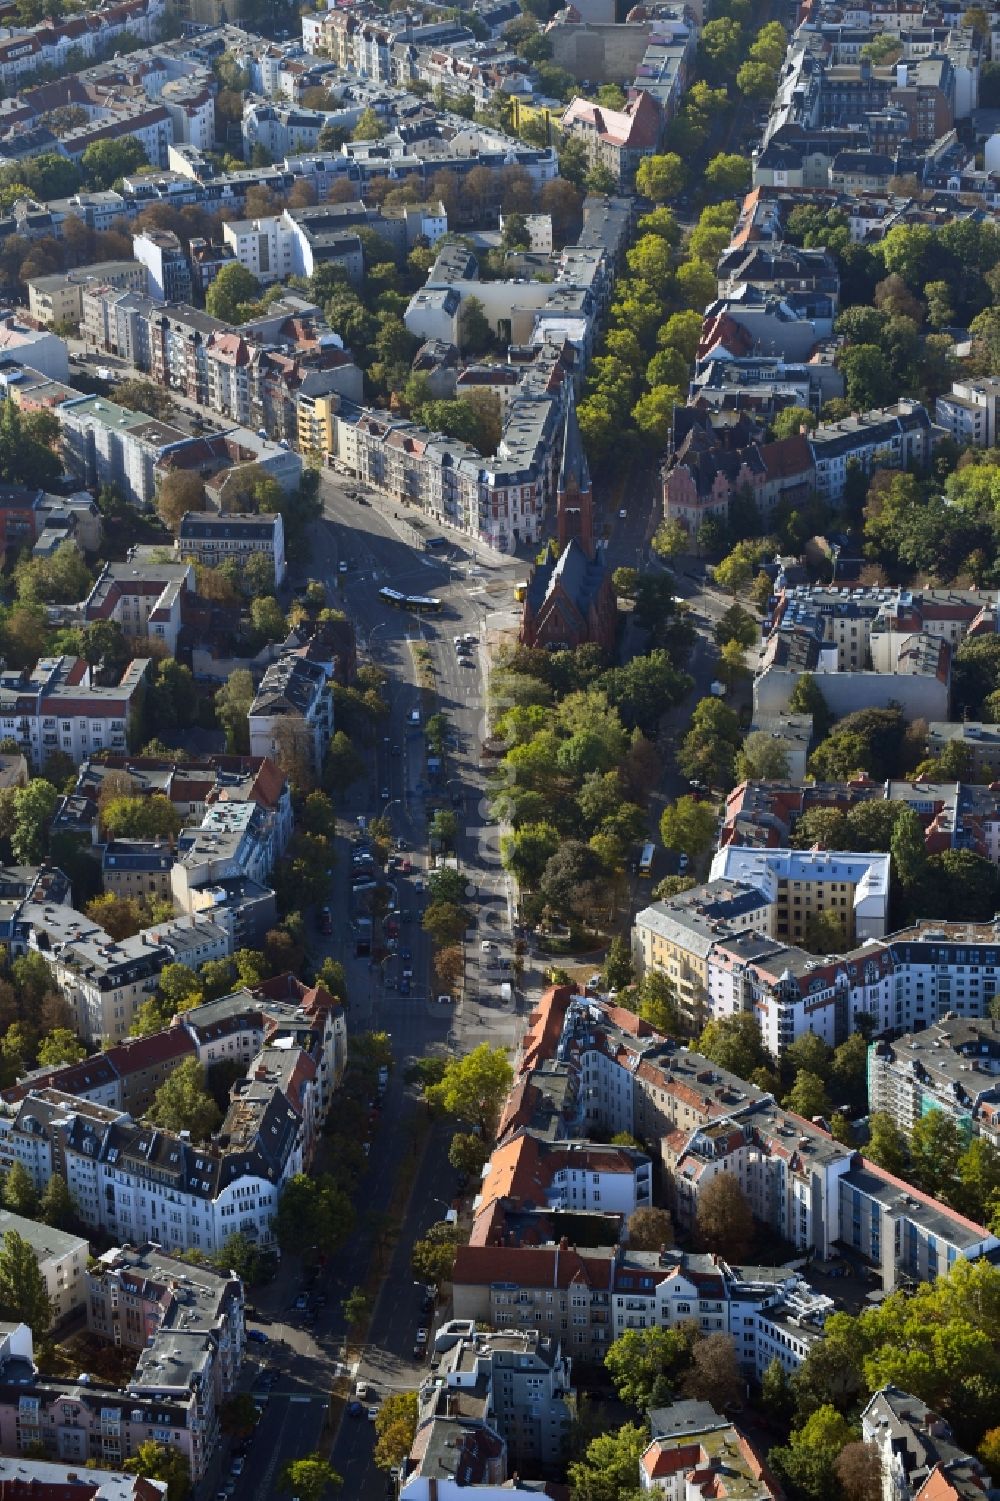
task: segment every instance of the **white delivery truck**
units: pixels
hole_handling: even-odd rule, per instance
[[[500,991],[501,1001],[505,1003],[510,1003],[513,998],[513,994],[512,985],[508,982],[503,982],[500,987]]]

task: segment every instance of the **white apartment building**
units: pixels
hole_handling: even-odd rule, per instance
[[[862,1440],[877,1449],[882,1469],[882,1501],[913,1501],[914,1497],[938,1495],[943,1501],[989,1493],[993,1484],[979,1459],[966,1453],[956,1442],[949,1425],[920,1399],[890,1384],[873,1394],[861,1415]]]
[[[35,1255],[53,1310],[53,1324],[60,1325],[76,1311],[85,1308],[87,1292],[86,1272],[90,1253],[87,1239],[52,1228],[39,1221],[29,1219],[6,1210],[0,1210],[0,1238],[13,1231],[27,1241]]]
[[[248,1234],[259,1246],[274,1244],[273,1219],[284,1183],[307,1167],[317,1132],[329,1109],[346,1060],[344,1010],[323,993],[301,989],[290,995],[291,1005],[238,993],[190,1013],[199,1056],[210,1062],[213,1047],[222,1047],[221,1055],[247,1061],[247,1048],[231,1053],[223,1046],[226,1037],[263,1037],[265,1045],[249,1054],[247,1077],[233,1087],[228,1112],[210,1145],[197,1147],[184,1136],[136,1124],[123,1110],[76,1097],[55,1086],[17,1090],[17,1097],[0,1102],[0,1166],[5,1172],[15,1160],[22,1163],[40,1192],[55,1171],[64,1176],[83,1222],[128,1245],[154,1242],[168,1252],[195,1248],[213,1255],[236,1233]]]
[[[317,776],[322,767],[333,731],[333,702],[330,683],[324,668],[301,657],[287,654],[267,669],[249,713],[250,745],[251,755],[269,756],[280,764],[301,754]]]
[[[885,936],[889,897],[889,854],[761,849],[730,844],[717,852],[711,864],[711,879],[737,881],[762,891],[776,909],[771,931],[777,937],[799,942],[806,937],[810,919],[822,913],[839,919],[848,944]]]
[[[96,682],[94,672],[83,659],[57,657],[41,659],[30,673],[11,670],[0,673],[0,735],[15,739],[36,773],[42,772],[50,756],[57,751],[66,753],[78,764],[99,751],[123,752],[127,751],[141,688],[150,660],[137,657],[126,667],[118,684],[108,688]]]
[[[935,423],[949,434],[959,446],[973,446],[979,448],[996,447],[1000,436],[1000,380],[995,377],[953,381],[950,392],[937,397],[935,405]]]
[[[160,972],[169,964],[182,963],[193,969],[210,960],[228,957],[234,948],[230,931],[202,913],[180,917],[118,942],[74,908],[30,902],[23,903],[18,916],[27,934],[27,947],[42,954],[74,1015],[75,1028],[81,1037],[93,1044],[126,1038],[139,1008],[155,993]]]
[[[190,563],[150,563],[132,557],[123,562],[107,562],[83,605],[84,621],[110,620],[120,625],[127,641],[152,641],[165,647],[167,655],[174,656],[182,623],[182,601],[185,594],[194,591],[195,571]]]
[[[302,274],[301,265],[297,264],[297,240],[283,214],[256,219],[229,220],[223,224],[223,240],[232,250],[237,261],[254,275],[263,285],[282,281],[292,274]]]

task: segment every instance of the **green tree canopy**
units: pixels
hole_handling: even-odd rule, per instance
[[[184,1061],[170,1074],[155,1094],[147,1116],[151,1123],[171,1132],[189,1131],[194,1142],[206,1142],[222,1121],[221,1113],[206,1086],[204,1066],[196,1059],[192,1058]]]

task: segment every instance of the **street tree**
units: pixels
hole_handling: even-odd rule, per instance
[[[471,1178],[478,1177],[490,1151],[489,1145],[479,1136],[474,1133],[459,1132],[453,1137],[449,1147],[448,1158],[451,1165],[458,1171],[466,1174]]]
[[[278,1486],[281,1491],[293,1495],[296,1501],[322,1501],[330,1489],[342,1486],[343,1480],[321,1453],[316,1452],[305,1457],[293,1460],[284,1466],[278,1478]]]
[[[53,1308],[36,1255],[29,1242],[16,1231],[9,1230],[4,1234],[0,1251],[0,1313],[4,1319],[28,1325],[37,1340],[43,1339],[48,1332],[53,1317]]]
[[[425,910],[421,926],[431,937],[436,946],[443,948],[460,943],[464,935],[468,921],[468,916],[465,910],[451,902],[441,901],[434,901]]]
[[[450,1281],[457,1249],[462,1239],[457,1227],[441,1222],[431,1226],[425,1236],[414,1243],[411,1252],[411,1266],[415,1275],[420,1281],[439,1287]]]
[[[674,152],[642,158],[636,173],[636,188],[639,193],[657,203],[663,203],[681,192],[687,180],[688,172],[680,156]]]
[[[441,1081],[424,1092],[432,1106],[470,1125],[480,1133],[484,1141],[494,1141],[499,1116],[513,1078],[513,1072],[505,1050],[501,1045],[494,1048],[483,1042],[468,1054],[448,1061]]]
[[[135,1454],[124,1461],[122,1468],[126,1473],[149,1479],[167,1483],[166,1501],[185,1501],[190,1492],[191,1478],[188,1462],[182,1453],[174,1447],[149,1440],[140,1444]]]
[[[706,801],[700,801],[690,796],[682,796],[673,803],[666,806],[661,816],[660,834],[665,846],[688,855],[691,859],[695,859],[711,847],[715,837],[716,815],[714,806]]]
[[[342,1245],[354,1227],[355,1215],[348,1195],[328,1176],[313,1177],[298,1173],[289,1180],[282,1193],[275,1218],[275,1230],[281,1250],[297,1254],[320,1247],[328,1253]]]
[[[349,1328],[360,1331],[364,1328],[371,1313],[371,1299],[361,1286],[355,1286],[344,1300],[342,1306],[345,1320]]]
[[[402,1465],[408,1457],[415,1437],[418,1415],[418,1396],[416,1392],[391,1392],[383,1400],[375,1420],[376,1443],[373,1457],[377,1468],[389,1470]]]

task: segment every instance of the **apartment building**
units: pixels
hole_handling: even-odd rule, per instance
[[[126,499],[141,507],[150,507],[156,494],[155,465],[170,451],[190,445],[196,441],[179,428],[122,407],[104,397],[78,396],[64,402],[56,411],[63,437],[63,452],[67,465],[87,487],[94,489],[109,485],[117,487]]]
[[[110,775],[127,776],[130,797],[165,796],[184,825],[198,825],[204,817],[207,809],[217,803],[236,804],[251,802],[265,813],[277,853],[283,852],[292,833],[293,819],[289,784],[274,762],[266,758],[232,755],[200,757],[178,754],[176,758],[136,757],[107,755],[100,761],[83,761],[74,790],[59,803],[53,824],[58,832],[88,835],[95,844],[100,841],[99,804],[104,779]]]
[[[68,352],[65,342],[49,330],[36,328],[20,319],[13,312],[4,312],[0,317],[0,358],[16,360],[54,381],[67,383],[69,372]]]
[[[258,219],[229,221],[223,225],[224,240],[237,260],[265,284],[282,281],[292,274],[310,276],[321,263],[341,266],[351,283],[358,286],[363,276],[364,260],[361,242],[357,234],[344,227],[337,205],[288,210],[281,214]]]
[[[63,1496],[71,1486],[73,1501],[159,1501],[167,1494],[167,1482],[151,1480],[104,1468],[87,1468],[81,1476],[71,1464],[61,1464],[19,1456],[15,1458],[0,1457],[0,1493],[18,1496],[17,1487],[30,1487],[23,1494],[42,1498]]]
[[[155,563],[133,556],[123,562],[106,562],[83,606],[83,618],[87,624],[100,620],[110,620],[120,625],[126,638],[135,644],[153,642],[164,648],[166,655],[175,657],[179,633],[183,622],[184,595],[194,594],[195,570],[189,563]]]
[[[678,1222],[689,1223],[696,1217],[699,1192],[720,1172],[733,1172],[760,1221],[797,1248],[825,1256],[838,1240],[848,1240],[880,1271],[884,1289],[891,1290],[902,1276],[927,1278],[959,1259],[976,1259],[1000,1244],[997,1237],[882,1171],[831,1138],[826,1131],[777,1106],[769,1095],[647,1028],[645,1035],[638,1019],[612,1003],[574,996],[568,987],[552,987],[530,1018],[522,1047],[512,1105],[501,1124],[502,1141],[527,1118],[544,1118],[539,1099],[549,1095],[556,1132],[565,1138],[626,1131],[647,1142],[658,1142]],[[522,1250],[518,1245],[498,1245],[492,1232],[496,1217],[486,1209],[475,1227],[461,1270],[472,1282],[489,1267],[490,1297],[506,1295],[504,1274],[486,1257]],[[540,1287],[556,1276],[610,1290],[611,1281],[549,1243],[556,1260],[537,1272]],[[767,1334],[773,1354],[793,1353],[787,1322]],[[481,1318],[482,1292],[460,1303],[456,1286],[456,1309]],[[510,1262],[509,1277],[516,1285],[511,1305],[520,1309],[518,1262]],[[585,1259],[612,1253],[598,1249],[582,1253]],[[641,1276],[632,1285],[641,1292]]]
[[[15,739],[37,774],[43,771],[49,757],[58,749],[79,763],[97,751],[123,752],[127,749],[149,661],[137,657],[125,668],[117,685],[105,686],[85,660],[65,656],[41,659],[30,672],[11,670],[0,673],[0,734]]]
[[[808,937],[813,919],[821,916],[838,921],[846,945],[885,935],[889,896],[889,856],[879,853],[859,855],[848,852],[781,850],[757,850],[729,844],[716,852],[711,865],[711,880],[726,879],[748,885],[763,893],[775,909],[770,929],[774,936],[798,945]]]
[[[289,654],[282,657],[266,671],[250,710],[249,717],[251,755],[270,757],[280,765],[300,761],[306,774],[318,775],[322,767],[333,731],[333,702],[330,681],[324,668],[299,656]]]
[[[945,1501],[986,1493],[992,1488],[992,1481],[980,1460],[964,1451],[956,1442],[948,1424],[921,1400],[891,1384],[873,1394],[861,1414],[862,1440],[877,1449],[881,1464],[883,1501],[895,1501],[899,1498],[918,1498],[927,1501],[936,1496]]]
[[[618,187],[627,189],[634,181],[636,171],[642,159],[656,152],[663,126],[659,108],[651,94],[639,88],[622,110],[610,110],[581,98],[574,99],[563,114],[559,125],[563,133],[583,143],[591,166],[603,166],[612,174]]]
[[[55,1088],[34,1089],[0,1108],[0,1156],[6,1167],[16,1160],[23,1163],[40,1191],[54,1171],[65,1177],[83,1223],[131,1247],[151,1240],[171,1250],[195,1249],[214,1256],[234,1233],[247,1234],[263,1247],[274,1244],[273,1219],[284,1183],[305,1168],[316,1129],[324,1117],[321,1070],[314,1055],[323,1050],[332,1079],[333,1069],[326,1043],[303,1010],[280,1051],[286,1063],[271,1065],[272,1046],[258,1076],[253,1058],[247,1078],[235,1088],[223,1124],[210,1145],[196,1148],[186,1137],[139,1125],[117,1108],[82,1101]],[[312,1011],[339,1010],[328,997],[312,992]],[[308,1043],[308,1052],[297,1044],[300,1037]]]
[[[914,811],[924,828],[926,847],[930,855],[949,849],[969,849],[996,864],[1000,859],[1000,790],[960,781],[939,782],[924,778],[876,783],[863,774],[847,782],[815,783],[797,787],[788,782],[742,783],[728,795],[720,838],[720,845],[750,845],[760,848],[789,846],[793,832],[804,814],[814,808],[828,808],[845,813],[863,804],[885,801],[904,804]]]
[[[33,318],[48,326],[65,323],[80,324],[82,317],[82,298],[84,289],[89,285],[100,285],[147,294],[147,265],[137,260],[112,261],[91,264],[62,273],[31,278],[27,282],[29,297],[29,310]]]
[[[276,586],[280,587],[284,580],[286,568],[283,519],[280,513],[257,514],[229,513],[217,515],[206,512],[189,512],[182,517],[174,548],[182,558],[190,558],[209,567],[217,567],[226,562],[234,562],[241,570],[250,557],[260,553],[266,557],[273,567]]]
[[[997,596],[986,590],[823,587],[806,584],[780,589],[770,620],[771,629],[818,628],[821,640],[835,647],[837,672],[856,672],[872,668],[883,673],[897,670],[900,648],[911,635],[923,634],[956,648],[969,636],[995,634],[997,627]]]
[[[902,1132],[908,1136],[916,1123],[932,1110],[942,1111],[956,1123],[964,1139],[983,1134],[996,1146],[1000,1121],[1000,1023],[991,1017],[963,1018],[947,1015],[921,1031],[873,1043],[869,1052],[868,1082],[870,1110],[888,1114]]]
[[[442,1324],[434,1334],[435,1385],[443,1383],[446,1393],[460,1401],[467,1393],[486,1394],[485,1413],[506,1444],[511,1461],[519,1466],[532,1465],[554,1467],[565,1461],[577,1404],[571,1382],[571,1361],[563,1355],[560,1340],[535,1330],[481,1330],[468,1321],[455,1318]]]
[[[928,467],[935,447],[943,432],[933,424],[925,407],[917,401],[904,399],[891,406],[830,423],[821,423],[808,438],[815,465],[815,482],[818,495],[831,503],[843,498],[849,464],[858,466],[868,475],[877,467],[893,469],[915,468],[922,471]]]
[[[102,891],[124,898],[150,898],[171,899],[171,872],[175,862],[174,854],[169,844],[159,841],[129,840],[113,840],[101,847]]]
[[[161,1335],[181,1331],[210,1337],[214,1350],[213,1370],[216,1403],[222,1403],[235,1391],[246,1347],[244,1288],[236,1274],[222,1275],[202,1264],[183,1261],[164,1253],[160,1246],[148,1243],[138,1246],[114,1247],[98,1256],[85,1274],[87,1330],[116,1346],[141,1351],[155,1346]]]
[[[192,292],[191,267],[180,240],[172,230],[151,228],[133,236],[133,251],[135,260],[146,267],[148,292],[150,298],[163,302],[189,302]]]
[[[41,953],[51,969],[54,980],[74,1014],[75,1028],[79,1035],[90,1043],[124,1039],[141,1005],[155,993],[160,972],[167,964],[180,963],[196,968],[209,960],[227,957],[234,950],[230,930],[201,913],[177,918],[118,941],[72,907],[27,901],[19,907],[20,946]]]
[[[994,781],[1000,769],[1000,726],[979,721],[932,720],[928,726],[928,755],[936,757],[953,745],[961,746],[968,759],[968,776],[985,781]]]
[[[650,1412],[651,1440],[640,1460],[640,1489],[661,1494],[669,1501],[708,1501],[716,1489],[720,1472],[725,1474],[726,1494],[740,1497],[740,1501],[782,1501],[783,1491],[742,1431],[703,1401],[682,1401]]]
[[[580,1142],[552,1143],[530,1130],[495,1148],[474,1203],[476,1214],[488,1213],[494,1203],[519,1204],[526,1213],[534,1208],[572,1213],[593,1210],[626,1218],[637,1209],[652,1205],[652,1163],[645,1154],[622,1148]]]
[[[747,932],[766,934],[772,930],[776,909],[773,898],[760,888],[738,880],[715,880],[644,908],[634,918],[632,938],[633,953],[640,974],[656,971],[666,974],[687,1017],[696,1025],[705,1015],[709,989],[708,958],[720,935]]]
[[[58,1326],[86,1306],[86,1270],[90,1252],[88,1242],[79,1236],[65,1232],[5,1210],[0,1210],[0,1238],[12,1231],[26,1241],[34,1253],[52,1306],[53,1323]]]
[[[110,1110],[109,1121],[124,1113],[136,1119],[145,1112],[162,1083],[180,1063],[195,1057],[207,1068],[220,1061],[238,1061],[247,1072],[263,1048],[281,1047],[292,1055],[298,1048],[308,1053],[314,1064],[319,1112],[328,1111],[346,1064],[346,1024],[344,1012],[321,987],[309,987],[287,975],[271,981],[256,992],[240,991],[184,1013],[182,1023],[144,1038],[128,1038],[77,1064],[37,1070],[1,1093],[5,1104],[14,1108],[30,1095],[52,1090]]]
[[[861,670],[841,671],[833,647],[824,643],[819,620],[793,627],[784,623],[770,634],[761,650],[753,685],[754,714],[772,716],[786,711],[799,676],[805,671],[821,677],[821,691],[834,719],[861,709],[897,706],[907,720],[940,720],[949,710],[953,650],[947,641],[923,631],[892,638],[894,665],[889,671]]]
[[[935,423],[952,437],[960,447],[991,448],[997,446],[1000,429],[1000,380],[994,377],[953,381],[950,392],[937,397],[935,404]]]
[[[547,1332],[577,1359],[599,1365],[609,1345],[629,1329],[677,1328],[695,1321],[703,1334],[729,1333],[741,1365],[758,1379],[779,1349],[787,1370],[795,1370],[822,1333],[823,1321],[832,1308],[832,1300],[813,1293],[796,1274],[784,1268],[753,1268],[745,1277],[714,1255],[676,1251],[631,1252],[620,1246],[572,1248],[566,1239],[534,1247],[469,1245],[458,1249],[453,1278],[455,1317],[503,1328]],[[782,1338],[791,1317],[793,1334]]]

